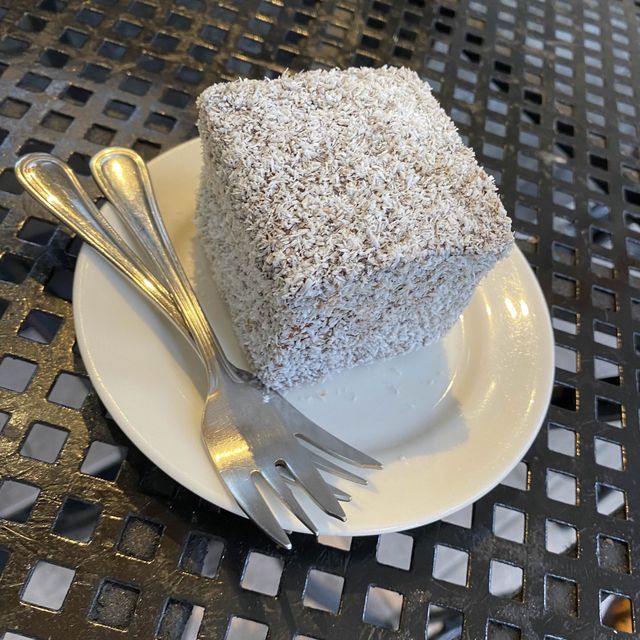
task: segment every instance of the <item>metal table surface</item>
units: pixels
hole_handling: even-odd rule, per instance
[[[0,638],[21,638],[288,638],[571,639],[631,637],[640,605],[639,499],[638,358],[640,351],[640,164],[636,88],[639,84],[640,1],[394,0],[226,0],[218,4],[201,0],[0,0]],[[11,168],[18,155],[35,150],[53,151],[85,176],[90,155],[106,144],[131,146],[149,158],[195,135],[194,97],[211,82],[238,77],[273,77],[286,69],[385,64],[410,66],[423,76],[498,183],[522,247],[546,295],[555,327],[557,366],[552,406],[535,443],[511,477],[470,508],[445,521],[400,534],[340,541],[295,535],[293,552],[278,551],[248,523],[204,503],[166,477],[132,446],[106,414],[89,383],[75,344],[70,300],[74,261],[80,244],[21,192]],[[415,487],[429,500],[429,487]]]

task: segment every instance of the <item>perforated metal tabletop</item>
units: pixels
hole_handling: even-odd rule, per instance
[[[206,2],[202,0],[0,0],[0,638],[199,638],[236,640],[306,638],[512,639],[608,639],[632,636],[640,606],[638,364],[640,349],[640,155],[636,90],[640,82],[640,1],[428,0],[321,0]],[[109,419],[89,383],[75,344],[71,307],[71,284],[79,243],[22,193],[11,168],[18,156],[32,150],[52,151],[86,177],[90,155],[107,144],[130,146],[149,158],[196,135],[194,98],[209,83],[239,77],[275,77],[285,69],[387,64],[411,66],[432,84],[434,92],[499,185],[522,247],[543,288],[554,320],[557,364],[552,406],[534,446],[506,481],[471,507],[445,521],[400,534],[349,540],[293,536],[293,552],[277,550],[249,523],[205,503],[177,485],[140,454]],[[429,487],[415,487],[429,500]]]

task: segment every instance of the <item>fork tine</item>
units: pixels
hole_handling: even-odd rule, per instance
[[[355,483],[366,486],[368,484],[368,480],[328,460],[321,456],[311,452],[311,458],[316,467],[327,472]]]
[[[273,541],[287,549],[292,549],[290,540],[255,485],[253,474],[244,475],[244,471],[237,473],[222,473],[225,484],[245,514],[263,530]]]
[[[346,521],[346,516],[341,506],[327,484],[314,465],[299,452],[289,452],[287,458],[283,461],[289,469],[294,477],[298,482],[325,513],[342,521]]]
[[[304,510],[284,480],[275,466],[271,468],[263,468],[260,473],[263,478],[279,497],[287,507],[314,535],[318,535],[318,529],[313,521]]]
[[[349,502],[352,500],[352,496],[344,491],[331,484],[331,483],[326,482],[332,492],[335,496],[338,501],[345,502]],[[277,466],[278,470],[280,474],[284,480],[290,483],[296,483],[295,479],[287,468],[283,466]]]
[[[299,438],[325,452],[354,465],[366,468],[381,469],[383,465],[377,460],[329,433],[309,419],[292,404],[287,401],[280,393],[270,390],[271,399],[278,407],[280,413],[291,431]]]
[[[305,418],[303,427],[296,426],[295,435],[299,438],[323,451],[336,457],[348,463],[365,468],[382,469],[383,465],[377,460],[329,433]]]

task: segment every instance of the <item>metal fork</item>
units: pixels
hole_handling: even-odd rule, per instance
[[[344,514],[332,490],[316,469],[321,468],[355,481],[363,481],[357,475],[299,445],[294,435],[324,451],[359,466],[379,468],[378,462],[323,430],[300,413],[279,394],[266,388],[252,375],[234,367],[224,356],[177,258],[158,212],[146,167],[140,157],[124,148],[102,152],[91,162],[94,175],[109,198],[140,240],[156,266],[156,275],[170,286],[165,286],[145,268],[101,216],[68,167],[48,154],[32,154],[21,159],[16,166],[16,176],[32,195],[84,237],[140,287],[174,322],[191,336],[207,370],[209,385],[202,426],[203,438],[211,458],[223,481],[244,512],[278,543],[290,549],[290,542],[256,486],[256,480],[262,478],[306,527],[316,534],[318,529],[295,497],[281,473],[282,467],[286,468],[285,474],[300,484],[326,513],[344,520]]]

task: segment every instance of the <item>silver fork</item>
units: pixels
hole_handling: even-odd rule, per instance
[[[92,163],[94,174],[109,197],[140,238],[146,238],[146,249],[153,257],[157,274],[171,286],[166,287],[145,268],[101,216],[66,165],[48,154],[32,154],[21,159],[16,166],[16,176],[33,196],[86,239],[139,286],[195,343],[207,370],[209,390],[203,415],[202,434],[211,458],[223,481],[244,512],[278,543],[290,549],[289,540],[256,487],[256,480],[262,478],[310,531],[317,533],[317,528],[295,497],[281,474],[281,468],[286,467],[286,476],[300,484],[326,513],[344,520],[344,514],[331,489],[316,469],[321,468],[354,481],[364,481],[353,473],[299,445],[292,434],[322,450],[351,463],[366,467],[380,467],[378,462],[318,427],[276,393],[267,389],[251,374],[235,368],[224,357],[181,267],[158,213],[145,165],[139,156],[127,150],[119,149],[98,155]],[[337,497],[349,497],[336,491]],[[174,305],[181,311],[178,317]]]

